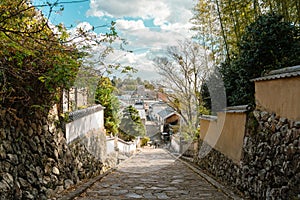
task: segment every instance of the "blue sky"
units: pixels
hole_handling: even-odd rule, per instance
[[[187,37],[191,37],[193,33],[190,31],[191,25],[189,22],[192,16],[192,10],[195,0],[104,0],[89,0],[85,1],[77,0],[59,0],[58,3],[62,3],[64,10],[60,12],[59,6],[55,8],[56,12],[51,15],[50,22],[55,25],[61,23],[71,30],[79,26],[95,26],[93,27],[105,26],[94,30],[95,34],[101,34],[109,29],[104,25],[110,25],[111,21],[115,21],[118,34],[128,42],[127,48],[133,51],[132,53],[124,52],[116,49],[115,53],[108,58],[113,62],[117,62],[137,68],[138,72],[135,76],[139,76],[144,79],[150,80],[154,80],[159,78],[151,59],[156,55],[164,51],[169,46],[176,45],[178,40],[182,40]],[[34,0],[34,4],[44,4],[48,1],[42,0]],[[48,7],[43,7],[41,11],[46,15],[49,9]],[[53,4],[54,0],[47,0]]]

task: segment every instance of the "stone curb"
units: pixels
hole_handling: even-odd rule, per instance
[[[136,150],[138,151],[131,156],[122,162],[120,163],[116,166],[115,167],[108,170],[102,174],[97,176],[86,182],[78,185],[77,187],[75,184],[74,188],[75,187],[74,191],[68,192],[65,193],[67,194],[62,193],[58,195],[63,197],[57,197],[56,200],[72,200],[77,197],[81,195],[83,193],[95,183],[114,171],[118,169],[120,164],[127,161],[131,159],[141,152],[140,150]]]
[[[183,160],[182,156],[176,156],[174,155],[170,152],[165,149],[165,151],[169,153],[172,156],[187,166],[193,171],[203,178],[209,183],[216,188],[221,191],[227,196],[232,199],[237,200],[242,200],[244,199],[240,197],[235,194],[235,193],[228,189],[224,186],[209,176],[204,173],[200,170],[193,166],[187,162]]]

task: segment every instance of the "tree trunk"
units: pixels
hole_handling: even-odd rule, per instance
[[[227,38],[225,32],[222,18],[221,14],[218,0],[215,0],[217,8],[218,15],[221,27],[221,30],[223,38],[226,51],[226,56],[229,62],[230,62],[230,58],[229,49],[227,41]]]

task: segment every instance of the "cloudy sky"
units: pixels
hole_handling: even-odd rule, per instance
[[[178,40],[182,40],[187,37],[191,37],[193,33],[190,31],[191,25],[189,21],[193,15],[192,10],[195,0],[125,0],[91,0],[87,1],[75,0],[61,0],[61,2],[74,2],[72,3],[63,3],[64,10],[62,12],[58,11],[52,14],[50,21],[54,24],[64,23],[66,27],[71,29],[78,26],[86,26],[101,27],[94,30],[95,34],[100,34],[107,31],[108,27],[102,25],[109,25],[111,21],[115,21],[118,34],[128,42],[125,48],[133,52],[132,53],[119,50],[116,50],[114,54],[109,57],[110,61],[132,66],[139,71],[135,76],[139,76],[144,79],[150,80],[154,80],[159,78],[151,60],[157,55],[165,51],[167,46],[176,45]],[[36,0],[35,4],[43,3],[43,0]],[[47,11],[47,7],[42,8],[45,14]]]

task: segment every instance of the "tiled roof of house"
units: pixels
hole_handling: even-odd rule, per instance
[[[176,113],[176,112],[173,108],[169,107],[166,108],[158,113],[159,116],[163,119],[164,119],[170,116],[171,115]]]

